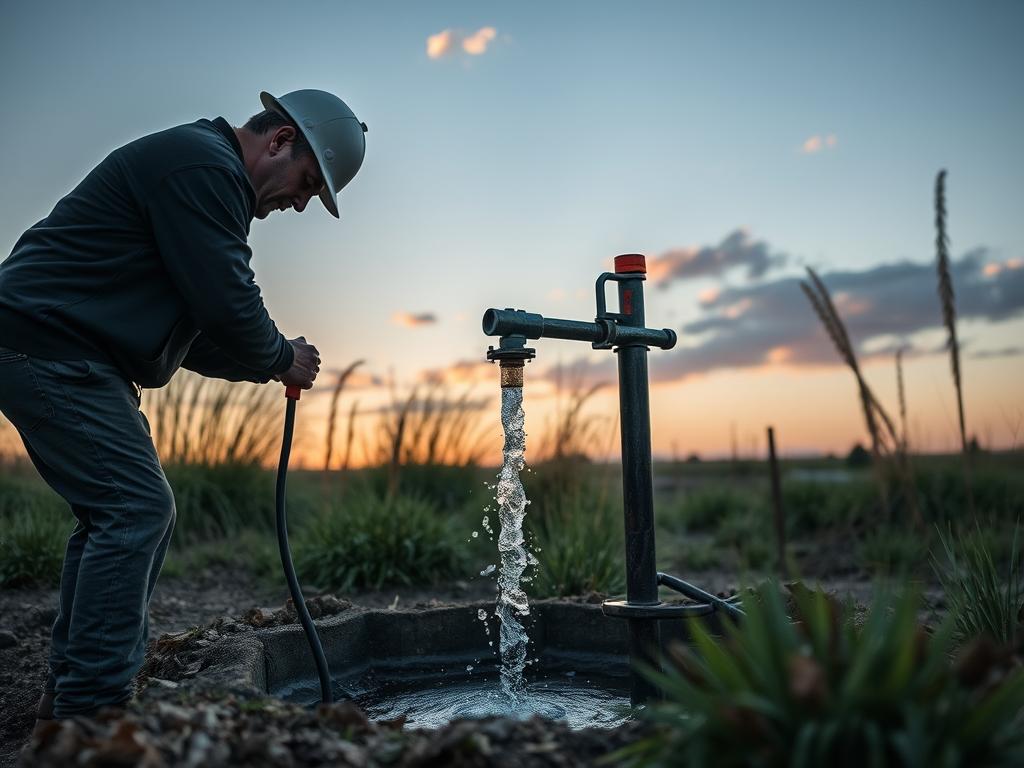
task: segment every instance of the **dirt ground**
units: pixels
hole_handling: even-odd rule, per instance
[[[0,759],[1,768],[13,765],[18,752],[27,740],[34,723],[36,708],[46,677],[50,630],[56,615],[58,598],[57,589],[0,589],[0,633],[12,633],[17,642],[9,647],[0,647]],[[164,633],[204,624],[220,616],[231,615],[252,606],[280,606],[285,600],[284,589],[270,590],[234,572],[207,570],[186,579],[161,579],[156,587],[151,605],[151,639]]]
[[[58,594],[55,588],[0,589],[0,768],[16,765],[18,753],[27,742],[34,723],[37,704],[46,678],[50,631],[56,616]],[[289,597],[282,577],[281,586],[269,586],[251,578],[246,572],[223,568],[210,568],[185,578],[162,578],[155,589],[150,609],[151,644],[163,634],[205,625],[219,618],[243,615],[249,608],[279,609]],[[482,578],[470,582],[459,582],[440,588],[398,589],[358,593],[358,604],[366,606],[393,606],[428,605],[432,602],[471,601],[485,598],[493,594],[494,584]]]
[[[195,718],[208,723],[202,755],[231,754],[228,764],[249,764],[251,757],[237,752],[242,733],[280,733],[275,748],[281,752],[270,764],[374,764],[373,749],[401,749],[400,765],[588,765],[590,759],[626,742],[630,728],[613,735],[573,732],[558,724],[498,721],[471,733],[475,745],[468,756],[443,758],[444,743],[462,755],[459,739],[469,738],[466,724],[450,726],[433,735],[402,735],[400,748],[387,728],[365,723],[361,714],[335,710],[318,714],[275,705],[253,713],[243,701],[189,701],[184,709],[179,702],[148,702],[146,712],[130,713],[129,720],[78,726],[61,735],[63,752],[33,754],[32,764],[55,765],[81,751],[112,749],[117,753],[107,758],[131,765],[163,765],[167,762],[146,763],[172,732],[192,745],[201,729]],[[10,589],[0,591],[0,768],[17,765],[19,753],[28,742],[45,676],[50,627],[56,615],[56,589]],[[225,617],[241,617],[249,608],[280,609],[288,597],[285,586],[268,586],[229,568],[213,568],[185,577],[160,579],[151,604],[151,646],[160,635],[209,624]],[[341,597],[363,606],[427,607],[433,604],[487,599],[495,593],[490,579],[475,579],[438,588],[388,590]],[[736,576],[717,572],[687,574],[687,579],[713,592],[728,593],[737,586]],[[847,580],[833,579],[821,586],[863,602],[870,595],[871,583],[853,576]],[[331,728],[342,728],[345,735],[331,740]],[[118,752],[127,743],[135,752]],[[296,728],[306,734],[294,742]],[[479,744],[479,733],[491,733]]]

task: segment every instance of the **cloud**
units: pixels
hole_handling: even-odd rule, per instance
[[[427,37],[426,51],[428,58],[437,59],[453,54],[460,49],[465,53],[472,56],[478,56],[485,53],[497,34],[494,27],[486,26],[470,34],[454,29],[447,29]]]
[[[496,30],[492,27],[484,27],[462,40],[462,47],[465,52],[471,55],[481,55],[486,52],[488,45],[496,36]]]
[[[800,151],[804,154],[815,154],[825,149],[833,149],[838,145],[838,140],[836,134],[830,134],[823,136],[815,134],[809,137],[803,143]]]
[[[684,247],[668,251],[651,259],[648,264],[648,276],[651,281],[666,288],[671,282],[707,277],[717,277],[735,268],[746,268],[748,280],[762,277],[769,270],[785,265],[788,260],[787,254],[771,254],[767,243],[763,241],[753,241],[745,230],[737,229],[728,235],[716,246]]]
[[[396,312],[391,319],[394,324],[404,327],[410,328],[433,324],[437,323],[437,318],[435,314],[429,312],[416,314],[405,312]]]
[[[436,34],[430,35],[427,40],[427,54],[429,58],[434,59],[440,58],[451,52],[454,35],[453,30],[446,29],[441,32]]]
[[[839,364],[837,354],[799,287],[801,277],[786,277],[747,286],[724,287],[703,297],[700,306],[704,316],[681,327],[678,350],[651,357],[652,379],[673,380],[722,368],[741,368],[776,363],[792,365]],[[942,327],[934,264],[899,261],[859,271],[832,271],[821,275],[859,353],[866,357],[891,355],[913,333]],[[1014,318],[1024,313],[1024,268],[1004,269],[989,275],[987,249],[979,248],[965,254],[951,265],[958,318],[994,322]],[[933,350],[915,350],[924,354]]]
[[[1018,346],[1012,346],[999,349],[981,350],[970,354],[969,357],[973,359],[987,359],[1009,357],[1024,355],[1024,347]]]

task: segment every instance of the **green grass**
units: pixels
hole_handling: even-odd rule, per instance
[[[292,534],[292,548],[296,569],[303,582],[320,588],[344,591],[397,585],[424,586],[467,575],[467,550],[459,544],[461,531],[455,529],[456,522],[428,502],[414,497],[401,495],[391,499],[382,498],[366,488],[345,495],[341,500],[327,503]]]
[[[774,533],[767,509],[749,508],[745,510],[734,511],[722,519],[714,534],[715,543],[721,551],[731,552],[735,560],[735,564],[741,571],[760,570],[770,565],[774,556]]]
[[[273,584],[281,583],[281,567],[275,532],[243,530],[230,539],[214,539],[194,543],[172,542],[160,575],[175,578],[186,578],[206,568],[219,567],[245,570],[249,575]]]
[[[623,517],[620,504],[598,488],[586,493],[569,493],[559,496],[537,498],[528,508],[525,525],[530,534],[538,563],[534,583],[528,591],[532,596],[547,597],[585,594],[590,592],[615,593],[622,591],[625,586]]]
[[[927,561],[929,544],[927,536],[906,526],[889,525],[871,529],[857,545],[861,561],[864,566],[878,575],[906,575],[919,572]]]
[[[53,586],[59,583],[61,567],[67,540],[75,524],[68,511],[55,511],[48,508],[40,508],[31,512],[13,515],[0,515],[0,586],[7,587],[34,586],[32,585]]]
[[[1024,639],[1024,572],[1020,552],[1020,525],[1013,532],[1006,570],[1000,569],[989,545],[990,538],[980,526],[962,536],[954,536],[952,529],[939,530],[939,537],[946,563],[942,565],[935,556],[932,561],[935,572],[942,584],[950,611],[955,620],[960,641],[984,635],[1001,645],[1014,646],[1019,638]]]
[[[679,531],[714,531],[720,528],[727,519],[735,517],[737,513],[768,515],[765,501],[757,491],[749,489],[737,489],[724,485],[713,484],[686,494],[675,503],[667,506],[659,518],[667,529]]]
[[[0,586],[11,587],[58,584],[67,539],[73,529],[75,522],[65,502],[45,485],[41,479],[30,474],[5,471],[0,477]]]
[[[173,464],[165,467],[165,473],[174,493],[177,515],[175,539],[185,544],[231,537],[246,529],[272,531],[274,524],[274,473],[254,464]]]
[[[659,532],[657,543],[659,553],[663,553],[665,561],[672,564],[671,571],[684,573],[722,568],[728,564],[728,554],[710,540],[694,541],[685,535],[679,536]]]
[[[848,527],[858,522],[876,517],[879,504],[879,496],[874,483],[856,477],[845,483],[825,483],[801,481],[782,481],[783,507],[786,516],[787,532],[790,536],[812,533],[820,530]]]

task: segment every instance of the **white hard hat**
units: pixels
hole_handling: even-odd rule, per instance
[[[284,115],[293,121],[311,145],[325,183],[319,195],[324,205],[333,216],[340,219],[336,195],[356,175],[364,159],[366,125],[358,120],[350,108],[337,96],[321,90],[305,89],[291,92],[277,99],[265,91],[259,94],[264,107]]]

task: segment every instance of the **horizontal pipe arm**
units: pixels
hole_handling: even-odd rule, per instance
[[[491,308],[484,313],[482,325],[485,335],[494,336],[522,335],[529,339],[538,339],[544,337],[594,342],[601,341],[605,335],[605,329],[598,323],[545,318],[538,314],[508,309],[502,310]]]
[[[609,322],[587,322],[544,317],[538,314],[508,309],[503,310],[491,308],[484,313],[482,324],[484,335],[495,336],[522,335],[529,339],[552,338],[600,343],[608,342],[611,329],[611,343],[618,346],[629,344],[640,344],[669,350],[676,344],[676,334],[670,329],[657,330],[613,324]]]

